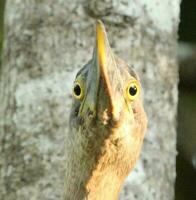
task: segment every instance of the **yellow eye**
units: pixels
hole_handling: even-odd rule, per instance
[[[139,84],[135,81],[131,81],[128,85],[126,89],[126,94],[129,99],[130,100],[134,100],[138,95],[140,91],[140,89]]]
[[[76,81],[74,84],[73,91],[74,92],[72,92],[74,97],[79,100],[81,100],[83,98],[84,94],[84,90],[80,82]]]

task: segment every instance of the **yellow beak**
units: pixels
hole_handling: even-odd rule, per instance
[[[116,90],[122,89],[120,86],[120,88],[116,85],[119,85],[119,82],[121,79],[115,60],[114,55],[109,44],[109,43],[105,28],[103,24],[100,20],[97,21],[96,30],[96,47],[95,51],[96,55],[97,63],[99,69],[99,73],[100,77],[103,81],[103,86],[105,90],[106,94],[109,99],[109,110],[112,114],[113,118],[118,112],[118,106],[114,104],[117,102],[115,98],[115,94],[119,91]]]

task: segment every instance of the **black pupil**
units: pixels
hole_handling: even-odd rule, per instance
[[[81,93],[81,89],[79,85],[77,83],[74,87],[74,91],[75,95],[79,96]]]
[[[137,91],[137,87],[134,85],[132,86],[130,86],[129,90],[129,94],[132,96],[136,95]]]

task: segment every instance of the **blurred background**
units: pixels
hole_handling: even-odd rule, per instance
[[[177,174],[175,192],[176,190],[176,200],[196,200],[196,0],[182,0],[181,7],[181,13],[179,29],[178,62],[179,60],[179,74],[180,78],[179,87],[178,121],[177,132],[177,148],[178,152],[177,159]],[[5,4],[5,0],[0,0],[0,55],[1,53],[3,37],[3,16]],[[0,64],[1,66],[1,59]]]
[[[178,109],[177,146],[178,151],[177,162],[177,168],[176,191],[176,200],[186,200],[184,199],[196,200],[196,0],[182,0],[181,7],[181,13],[179,29],[179,46],[178,50],[179,70],[180,81],[179,84],[179,100]]]

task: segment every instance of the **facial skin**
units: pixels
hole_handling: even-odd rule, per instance
[[[80,174],[75,177],[71,170],[67,176],[73,179],[73,177],[82,185],[81,189],[76,182],[72,181],[74,183],[68,189],[75,193],[75,198],[78,198],[77,193],[74,188],[78,187],[78,195],[82,193],[90,199],[105,199],[110,200],[118,197],[118,193],[125,178],[133,167],[139,155],[147,123],[146,115],[144,111],[141,96],[141,84],[135,72],[127,66],[125,62],[114,56],[109,45],[106,33],[102,23],[98,20],[97,27],[96,45],[95,47],[92,60],[79,71],[74,82],[73,91],[73,102],[70,117],[69,152],[73,157],[71,161],[75,167],[75,172],[80,170]]]

